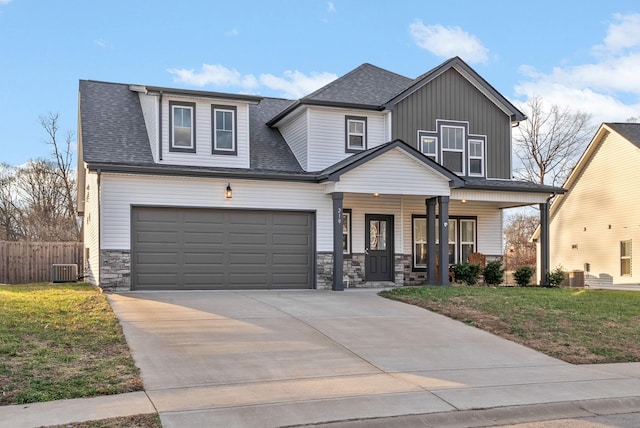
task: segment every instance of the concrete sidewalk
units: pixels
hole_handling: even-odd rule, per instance
[[[152,292],[109,295],[109,299],[122,325],[137,365],[141,368],[146,393],[19,406],[0,407],[0,427],[31,427],[157,411],[165,428],[199,426],[244,427],[273,427],[318,424],[337,427],[366,426],[427,426],[428,421],[441,421],[430,426],[494,426],[532,421],[640,412],[640,363],[581,366],[571,365],[447,318],[416,307],[378,297],[375,290],[350,290],[341,292],[309,291],[191,292]]]

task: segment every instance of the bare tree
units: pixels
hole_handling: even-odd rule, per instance
[[[506,221],[504,229],[505,247],[505,268],[508,270],[513,270],[525,265],[536,266],[536,248],[535,243],[529,241],[529,239],[534,232],[539,223],[537,215],[519,212],[511,215]]]
[[[70,217],[67,211],[65,190],[63,182],[56,170],[56,165],[52,161],[42,160],[30,161],[27,165],[17,170],[16,181],[20,194],[22,214],[21,219],[22,225],[26,232],[24,238],[28,240],[41,241],[66,241],[75,240],[77,236],[77,227],[75,216]]]
[[[24,236],[21,218],[22,214],[16,181],[16,173],[15,168],[5,163],[0,163],[0,239],[4,240],[15,241],[19,240]]]
[[[63,187],[64,193],[64,204],[66,212],[66,216],[73,219],[76,225],[73,240],[79,240],[80,236],[80,231],[76,221],[76,194],[77,190],[75,174],[72,165],[73,158],[74,136],[72,131],[66,131],[64,142],[58,141],[59,121],[59,114],[50,112],[45,116],[40,116],[40,122],[48,137],[46,143],[52,146],[53,161],[55,164],[54,174],[59,178],[59,184]]]
[[[516,154],[522,163],[522,169],[518,174],[525,180],[542,184],[561,185],[569,174],[593,135],[594,129],[591,125],[591,115],[580,111],[574,111],[554,105],[550,109],[545,110],[541,97],[531,97],[527,103],[526,112],[529,120],[521,122],[515,137],[516,143]]]

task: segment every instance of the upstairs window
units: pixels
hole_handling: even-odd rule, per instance
[[[480,140],[470,139],[469,142],[469,176],[484,176],[484,141]]]
[[[213,147],[212,154],[228,154],[233,155],[237,154],[236,133],[236,108],[232,106],[220,106],[212,105],[212,129]]]
[[[196,153],[195,140],[195,103],[175,102],[170,102],[170,116],[169,120],[170,136],[170,151],[181,152],[189,152]]]
[[[451,171],[460,174],[464,174],[464,128],[451,126],[442,126],[441,134],[442,148],[442,164]]]
[[[430,158],[434,161],[437,161],[437,138],[430,136],[421,135],[420,138],[420,149],[422,153],[426,156]]]
[[[366,150],[367,146],[367,117],[360,117],[346,116],[346,126],[345,139],[346,137],[345,148],[346,152],[356,152]]]

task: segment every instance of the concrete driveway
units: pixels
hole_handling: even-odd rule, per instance
[[[302,291],[272,291],[140,292],[109,295],[109,300],[121,323],[137,364],[141,370],[146,393],[160,414],[164,427],[214,426],[227,427],[271,427],[475,409],[621,397],[640,397],[640,366],[574,366],[417,307],[377,297],[376,290],[350,290],[342,292],[306,290]]]

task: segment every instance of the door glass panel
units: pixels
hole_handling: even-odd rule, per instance
[[[369,250],[386,250],[386,240],[387,226],[386,221],[372,220],[371,219],[370,224],[370,237]]]

